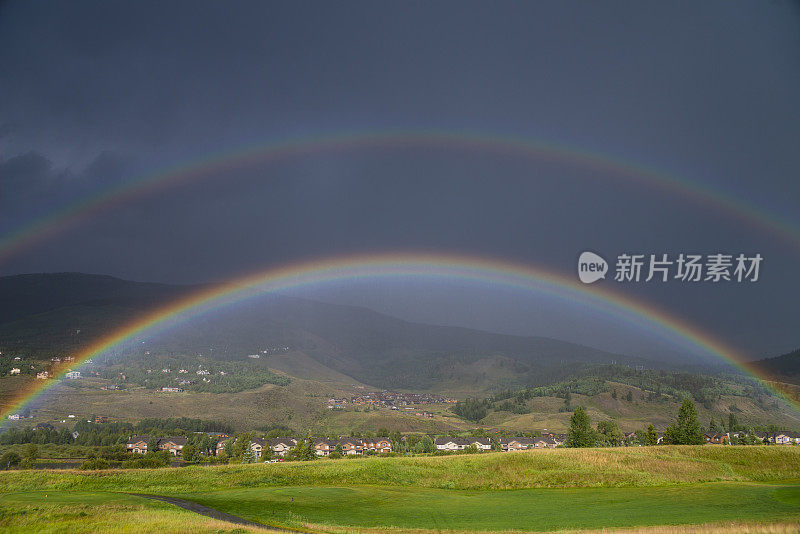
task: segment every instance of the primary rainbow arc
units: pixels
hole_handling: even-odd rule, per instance
[[[77,355],[73,369],[90,359],[118,350],[135,339],[151,336],[219,308],[236,304],[258,296],[310,285],[371,278],[418,277],[481,282],[552,295],[604,312],[638,327],[667,337],[683,345],[716,356],[757,379],[798,411],[797,403],[766,382],[769,378],[745,362],[743,356],[720,340],[683,320],[655,307],[603,287],[583,285],[574,278],[542,268],[481,257],[438,254],[416,254],[394,253],[337,257],[273,268],[236,278],[222,284],[207,287],[147,314],[97,341]],[[66,368],[53,380],[35,386],[16,399],[11,407],[3,411],[2,419],[29,406],[65,376]]]

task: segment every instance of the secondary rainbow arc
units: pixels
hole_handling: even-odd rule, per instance
[[[407,131],[383,131],[349,132],[260,143],[235,150],[215,153],[209,156],[146,175],[86,198],[27,224],[0,237],[0,261],[73,225],[121,204],[153,193],[161,189],[203,179],[223,172],[269,161],[332,151],[377,148],[415,148],[473,149],[562,162],[572,166],[601,172],[605,175],[658,188],[721,211],[749,225],[781,238],[800,250],[800,229],[795,223],[721,191],[639,164],[592,151],[525,138],[483,133],[411,130]]]
[[[72,368],[76,369],[88,360],[118,350],[135,339],[151,336],[211,311],[262,295],[310,285],[371,278],[402,277],[426,277],[482,282],[548,294],[593,308],[697,350],[714,355],[757,379],[782,398],[800,414],[800,407],[790,397],[766,382],[770,378],[745,362],[743,356],[720,340],[683,320],[655,307],[602,286],[587,286],[570,277],[543,268],[480,257],[438,254],[407,254],[396,253],[337,257],[273,268],[233,279],[223,284],[207,287],[151,312],[98,340],[78,354]],[[2,419],[29,406],[65,376],[66,368],[54,379],[35,386],[16,399],[2,414]]]

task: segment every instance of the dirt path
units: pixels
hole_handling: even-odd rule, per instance
[[[172,497],[147,494],[129,493],[129,495],[166,502],[195,513],[219,520],[241,525],[257,527],[263,529],[278,532],[283,532],[297,534],[302,531],[298,531],[268,526],[241,518],[188,500]]]

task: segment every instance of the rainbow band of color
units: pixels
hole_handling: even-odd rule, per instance
[[[478,134],[458,132],[412,131],[380,132],[342,133],[326,136],[301,138],[258,144],[237,150],[220,153],[135,179],[120,186],[108,189],[36,220],[0,238],[0,261],[73,225],[112,208],[162,189],[209,178],[253,165],[329,152],[358,149],[388,149],[425,148],[471,150],[556,161],[614,178],[658,188],[697,203],[709,209],[718,210],[750,226],[780,237],[800,250],[800,229],[796,224],[725,193],[673,175],[630,162],[594,152],[534,140],[490,134]]]
[[[96,342],[77,355],[73,369],[77,368],[89,359],[118,351],[125,345],[141,338],[157,334],[208,312],[239,303],[258,296],[294,288],[345,281],[398,277],[424,277],[462,281],[475,281],[551,295],[595,309],[655,334],[664,336],[689,348],[716,356],[760,381],[797,411],[799,406],[781,391],[766,382],[769,378],[745,363],[741,355],[721,341],[682,320],[663,311],[598,285],[586,286],[569,277],[540,268],[483,258],[450,255],[402,254],[339,257],[275,268],[241,277],[220,285],[206,288],[145,315]],[[65,369],[56,379],[39,384],[15,400],[10,408],[3,412],[3,419],[28,407],[67,374]]]

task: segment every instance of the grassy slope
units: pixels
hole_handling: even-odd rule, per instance
[[[381,427],[406,432],[427,432],[468,431],[479,426],[526,432],[546,429],[557,432],[566,432],[571,413],[558,411],[564,404],[563,399],[549,397],[533,398],[527,404],[532,413],[493,412],[480,424],[460,419],[448,411],[448,404],[416,407],[435,413],[434,419],[424,419],[404,410],[394,411],[383,409],[367,412],[350,410],[332,411],[324,408],[330,396],[349,396],[357,392],[352,382],[348,384],[334,379],[322,381],[294,378],[287,387],[270,385],[234,394],[193,393],[169,394],[140,388],[122,391],[103,391],[98,388],[106,381],[87,379],[58,385],[37,411],[34,419],[23,424],[61,421],[70,413],[84,419],[96,413],[120,420],[135,421],[143,417],[194,417],[229,421],[242,431],[273,424],[283,424],[302,433],[309,431],[322,434],[348,434],[352,430],[374,431]],[[574,394],[571,404],[585,406],[593,422],[614,418],[625,432],[644,428],[651,423],[661,430],[675,420],[679,406],[677,401],[650,402],[638,388],[620,384],[610,383],[618,391],[618,399],[612,399],[609,391],[590,397]],[[765,409],[746,397],[723,397],[709,409],[697,405],[701,422],[704,426],[712,416],[717,421],[726,420],[730,405],[736,405],[739,411],[735,413],[740,423],[750,425],[774,424],[790,429],[800,429],[800,417],[784,407],[778,411]],[[5,393],[11,399],[20,384],[31,382],[28,378],[9,377],[0,380],[0,404]],[[309,371],[312,365],[305,358],[296,364]],[[634,395],[633,403],[621,399],[630,391]]]
[[[65,471],[0,471],[0,526],[15,531],[112,531],[115,524],[121,532],[163,529],[179,532],[217,532],[210,519],[186,517],[186,513],[159,503],[145,502],[116,492],[132,491],[182,497],[255,521],[287,526],[316,525],[316,529],[345,528],[446,530],[545,530],[719,522],[788,521],[785,532],[797,528],[800,512],[800,447],[719,447],[709,446],[571,450],[567,449],[445,457],[371,458],[300,463],[237,465],[172,469],[93,472]]]
[[[134,491],[168,494],[191,493],[202,487],[206,491],[241,488],[289,486],[343,486],[362,485],[450,489],[489,490],[558,487],[649,487],[702,482],[740,481],[749,482],[780,482],[800,480],[800,447],[786,446],[760,447],[678,446],[610,449],[560,449],[445,457],[362,458],[353,460],[322,460],[314,462],[291,462],[283,464],[245,464],[153,470],[119,470],[103,472],[56,471],[20,471],[0,472],[0,486],[7,492],[43,490],[62,491]]]

